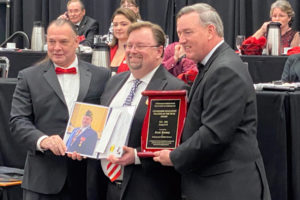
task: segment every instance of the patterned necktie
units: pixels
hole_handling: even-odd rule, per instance
[[[107,169],[108,176],[111,181],[112,182],[116,180],[121,176],[122,170],[121,166],[117,164],[114,164],[110,162],[109,161],[106,167],[106,171]],[[137,78],[134,82],[129,94],[128,95],[124,102],[123,106],[130,106],[132,102],[136,91],[138,87],[138,86],[143,82],[138,79]]]
[[[138,86],[143,82],[138,79],[137,79],[135,80],[134,81],[134,82],[129,94],[128,94],[127,98],[126,98],[124,103],[123,106],[130,106],[133,100],[136,90],[138,87]]]

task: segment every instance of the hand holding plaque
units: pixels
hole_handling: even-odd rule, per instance
[[[145,91],[141,93],[145,96],[148,96],[148,109],[145,117],[141,135],[141,152],[137,152],[139,157],[154,157],[154,152],[166,149],[172,150],[176,148],[179,144],[184,123],[186,115],[187,106],[186,95],[186,90],[175,90],[173,91]]]

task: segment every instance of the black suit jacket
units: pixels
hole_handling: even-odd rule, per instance
[[[82,20],[79,25],[77,32],[77,33],[79,36],[83,35],[85,36],[85,40],[81,41],[80,44],[87,46],[93,47],[94,35],[99,33],[99,24],[96,20],[91,18],[92,17],[84,16]]]
[[[25,165],[25,169],[22,187],[35,192],[45,194],[56,194],[61,191],[69,174],[67,163],[70,159],[65,156],[56,156],[49,151],[42,153],[36,149],[37,140],[44,135],[51,135],[58,134],[63,138],[69,116],[63,93],[60,86],[57,76],[54,70],[54,65],[50,60],[37,66],[27,68],[19,72],[17,85],[13,96],[10,123],[11,132],[14,139],[28,147],[28,151]],[[77,101],[99,104],[100,97],[103,91],[107,81],[110,77],[110,72],[104,68],[100,68],[79,60],[78,64],[80,76],[80,86]]]
[[[203,68],[199,69],[199,73],[192,87],[189,98],[189,107],[182,137],[182,144],[170,154],[171,159],[176,170],[182,174],[182,180],[183,192],[189,200],[203,199],[216,200],[247,200],[270,199],[269,191],[263,164],[256,137],[257,116],[256,111],[256,97],[251,78],[241,60],[227,44],[223,43],[216,50]]]
[[[300,80],[300,54],[294,54],[289,56],[285,64],[282,75],[281,80],[287,82],[299,82]]]
[[[171,200],[181,199],[180,182],[180,178],[179,176],[172,167],[165,167],[158,163],[155,163],[151,157],[146,159],[141,159],[142,165],[130,165],[125,167],[122,188],[121,199],[136,200],[144,199],[145,200],[162,200],[173,199]],[[147,87],[146,90],[175,90],[188,89],[188,86],[183,82],[173,76],[162,66],[160,66],[154,75]],[[129,147],[140,149],[141,143],[141,131],[144,119],[147,110],[146,99],[147,99],[144,95],[141,99],[136,111],[131,128],[128,144]],[[118,92],[129,77],[130,73],[129,71],[113,76],[107,85],[101,99],[101,104],[105,105],[109,105],[114,97]],[[91,171],[101,170],[100,162],[99,161],[94,166],[95,168]],[[90,185],[95,187],[99,190],[99,186],[91,181]],[[96,175],[94,174],[89,174],[90,180]],[[90,199],[99,199],[94,197]],[[92,190],[96,192],[97,189]]]

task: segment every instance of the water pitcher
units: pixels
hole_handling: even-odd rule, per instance
[[[32,32],[31,43],[31,49],[35,51],[43,51],[43,50],[45,43],[45,31],[43,25],[41,21],[35,21],[34,24]]]
[[[104,38],[103,39],[100,35],[99,38],[94,38],[94,47],[92,55],[92,64],[95,64],[93,65],[109,68],[110,66],[110,59],[109,50],[109,46],[105,43]]]
[[[281,24],[278,22],[272,22],[268,25],[267,34],[267,47],[266,45],[267,51],[267,55],[281,55],[281,32],[280,28]]]

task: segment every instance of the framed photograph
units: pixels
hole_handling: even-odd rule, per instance
[[[113,154],[118,158],[123,154],[122,147],[127,144],[128,137],[134,115],[136,108],[135,106],[113,107],[107,107],[99,105],[77,102],[75,102],[66,130],[64,137],[64,141],[67,147],[67,153],[76,152],[83,156],[97,159],[106,158],[108,155]]]

